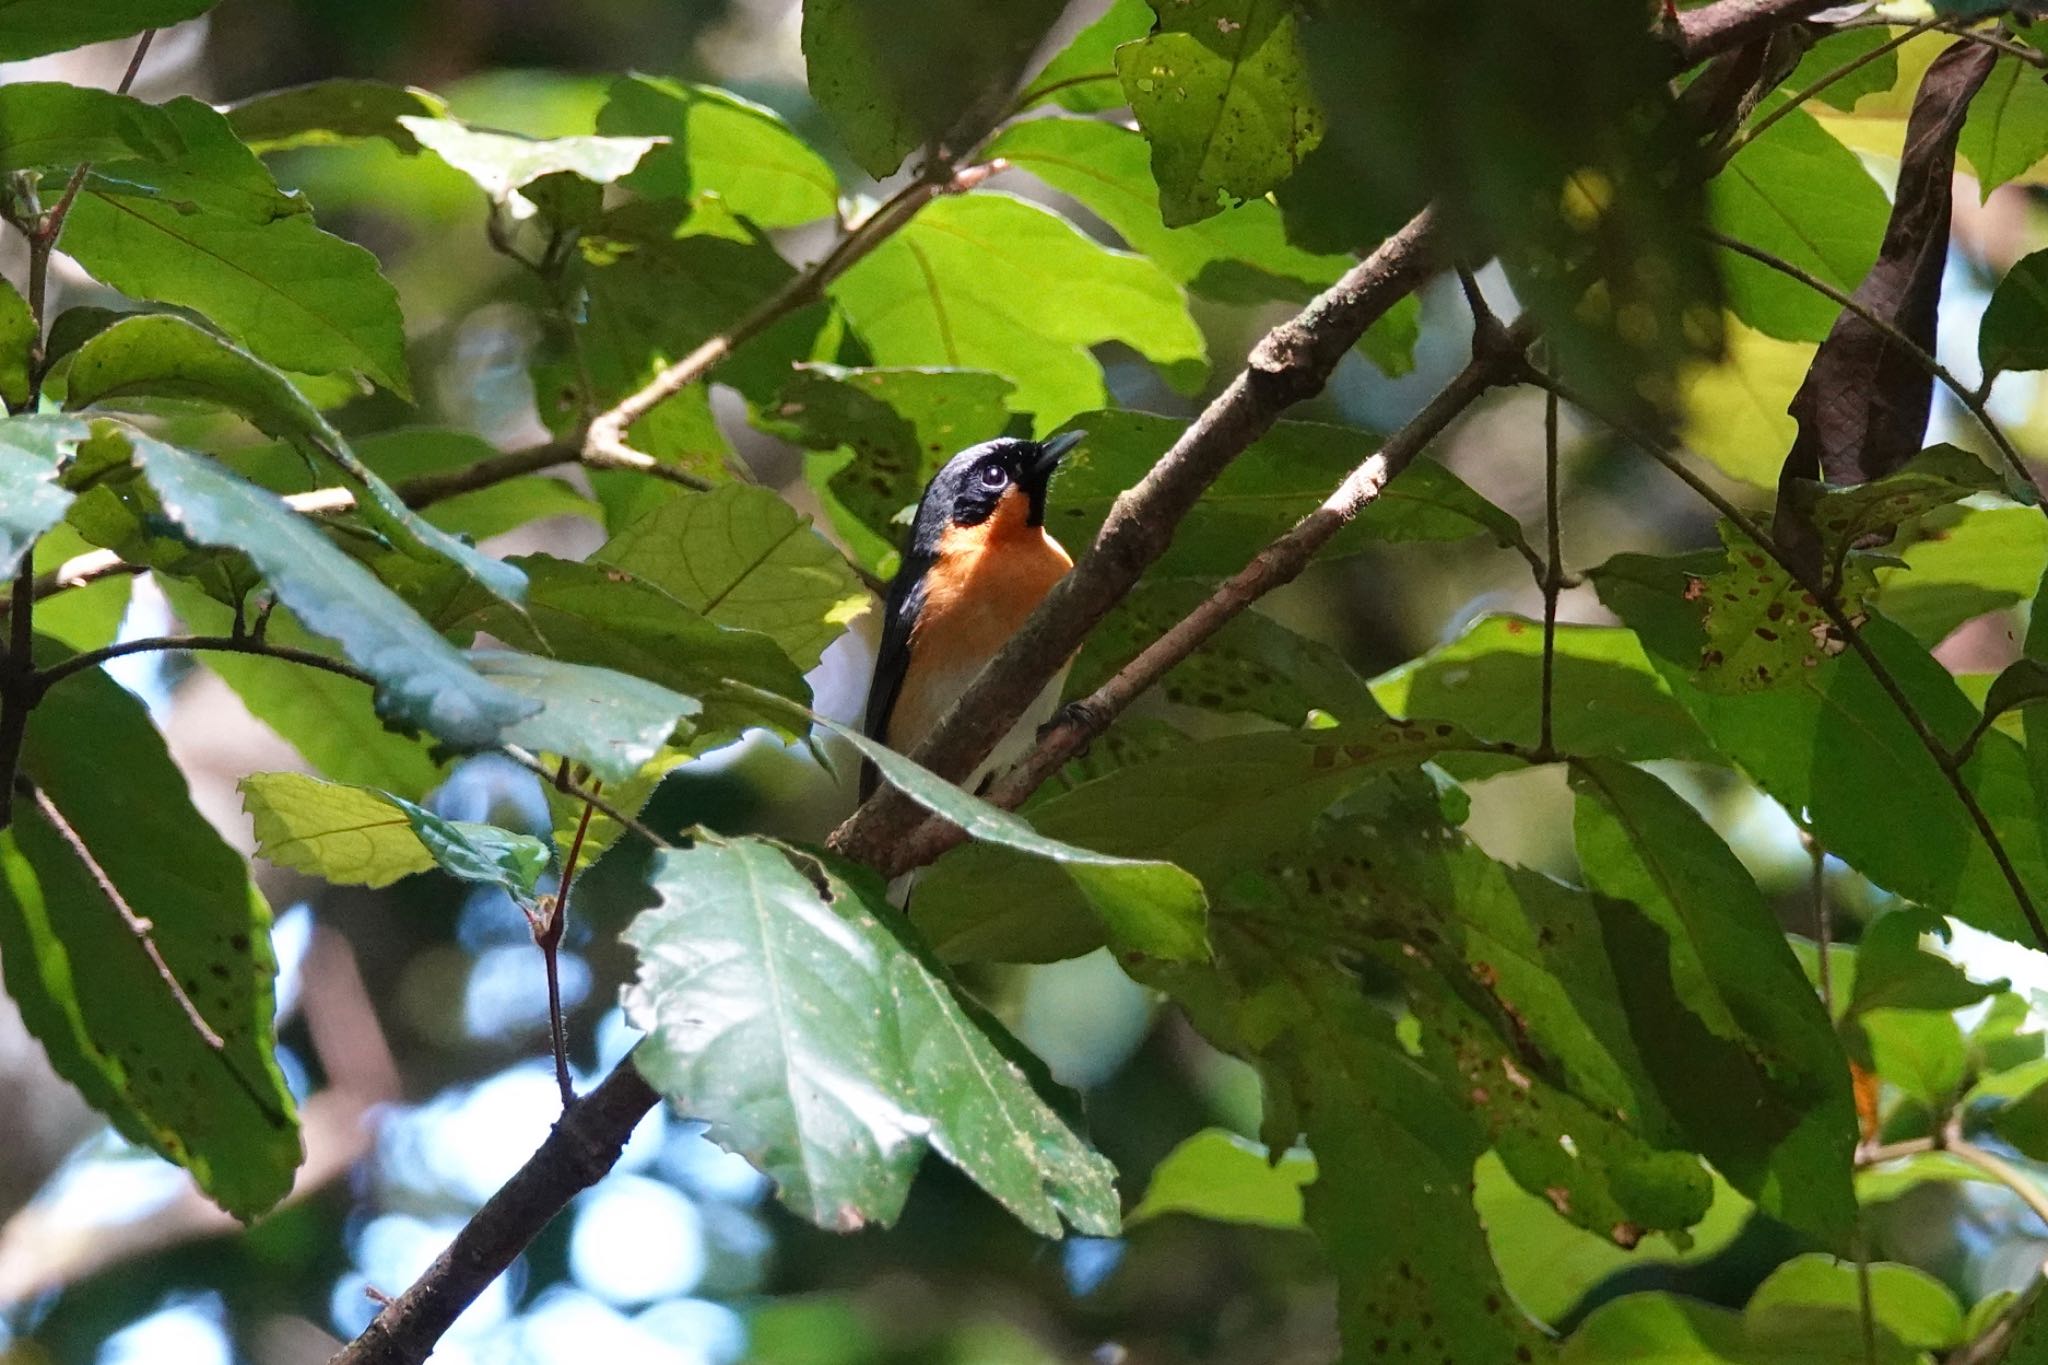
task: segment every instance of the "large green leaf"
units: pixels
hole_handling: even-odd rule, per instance
[[[84,162],[119,162],[136,158],[170,162],[189,150],[178,122],[169,112],[124,95],[60,82],[15,82],[0,87],[0,171],[68,169]]]
[[[207,11],[216,0],[98,0],[86,6],[66,0],[0,0],[0,61],[14,61],[135,34],[149,28],[165,27],[191,19]]]
[[[1066,109],[1082,113],[1122,107],[1126,102],[1121,82],[1115,67],[1114,52],[1119,45],[1144,37],[1153,27],[1154,15],[1146,0],[1113,0],[1101,16],[1080,32],[1040,70],[1019,100],[1019,107],[1028,107],[1049,100]]]
[[[509,204],[516,216],[526,216],[532,203],[518,193],[544,177],[567,173],[594,184],[608,184],[626,177],[662,138],[581,136],[535,139],[474,128],[454,119],[400,115],[397,122],[424,147],[475,182],[495,204]]]
[[[459,748],[484,748],[500,743],[504,728],[539,710],[535,704],[480,677],[459,654],[363,566],[330,543],[319,530],[273,496],[229,474],[212,461],[166,444],[133,429],[109,426],[106,439],[125,443],[133,462],[160,499],[164,516],[195,544],[245,551],[284,605],[292,609],[310,630],[333,639],[352,663],[377,679],[377,712],[392,723],[424,730]]]
[[[1976,171],[1982,196],[1987,198],[1993,189],[2025,173],[2048,154],[2048,83],[2048,79],[2035,65],[2008,57],[2000,60],[1975,98],[1958,141],[1958,149]]]
[[[1850,113],[1863,96],[1891,90],[1898,84],[1900,72],[1896,51],[1877,52],[1889,44],[1893,35],[1880,25],[1868,28],[1843,30],[1828,34],[1811,46],[1781,87],[1788,92],[1802,91],[1841,71],[1852,62],[1863,62],[1856,70],[1844,72],[1820,89],[1815,98],[1839,110]]]
[[[1170,1213],[1183,1213],[1214,1221],[1287,1229],[1305,1228],[1302,1189],[1315,1181],[1318,1168],[1312,1155],[1289,1151],[1274,1162],[1263,1148],[1223,1129],[1210,1128],[1182,1141],[1155,1166],[1144,1196],[1125,1221],[1131,1226]]]
[[[1879,567],[1875,607],[1925,645],[1933,646],[1969,618],[2030,601],[2048,564],[2048,522],[2037,508],[1981,505],[1976,501],[1931,513],[1918,523],[1919,538],[1898,553],[1903,567]]]
[[[2048,250],[2031,254],[2014,263],[1997,285],[1980,325],[1978,345],[1979,363],[1986,378],[2001,372],[2048,369]]]
[[[1553,742],[1563,753],[1640,760],[1664,758],[1714,762],[1714,746],[1661,679],[1635,638],[1624,629],[1567,623],[1556,631],[1553,688]],[[1515,616],[1484,616],[1473,622],[1461,637],[1373,680],[1373,695],[1394,713],[1448,719],[1482,737],[1533,748],[1540,736],[1542,623]],[[1446,755],[1445,766],[1458,774],[1474,776],[1507,770],[1515,760],[1484,755]]]
[[[1713,693],[1700,687],[1697,676],[1704,636],[1694,582],[1721,567],[1718,555],[1668,561],[1624,554],[1591,575],[1603,602],[1633,629],[1667,685],[1716,746],[1788,809],[1806,809],[1821,843],[1881,886],[2009,938],[2030,936],[2005,877],[1939,765],[1859,656],[1850,651],[1793,671],[1772,688],[1739,693]],[[1996,829],[2024,885],[2048,885],[2023,750],[2010,738],[1994,730],[1984,736],[1960,772]],[[1937,738],[1953,747],[1975,727],[1980,715],[1947,671],[1893,623],[1873,615],[1862,627],[1863,637]]]
[[[238,783],[246,813],[251,817],[258,855],[276,865],[317,876],[333,884],[382,888],[404,877],[433,868],[436,860],[414,832],[407,814],[391,802],[386,794],[367,787],[325,781],[294,772],[250,774]]]
[[[188,150],[172,160],[124,160],[96,166],[66,223],[62,247],[94,276],[131,296],[195,308],[264,359],[288,369],[317,373],[356,372],[409,397],[403,326],[394,291],[367,250],[317,229],[301,201],[282,197],[254,154],[237,139],[224,117],[197,101],[181,98],[161,107],[176,123]]]
[[[1178,747],[1148,761],[1134,763],[1033,806],[1029,814],[1040,834],[1116,856],[1163,861],[1185,868],[1214,891],[1222,879],[1301,839],[1316,815],[1350,789],[1379,774],[1412,770],[1441,752],[1473,743],[1451,725],[1367,721],[1331,729],[1255,733]],[[970,845],[951,852],[921,876],[912,904],[912,917],[943,957],[1042,962],[1079,955],[1104,944],[1100,921],[1079,889],[1056,866],[997,847]],[[991,885],[1005,888],[1000,898],[987,894]]]
[[[9,412],[25,407],[30,389],[32,352],[39,333],[36,321],[23,298],[10,282],[0,281],[0,401]]]
[[[814,667],[825,648],[868,606],[868,596],[842,558],[785,501],[764,488],[733,484],[702,494],[673,496],[592,553],[592,561],[623,570],[656,587],[716,625],[760,633],[775,641],[801,669]]]
[[[21,773],[35,788],[13,794],[13,826],[0,837],[0,952],[8,989],[56,1068],[128,1136],[189,1168],[203,1189],[233,1215],[252,1220],[288,1193],[301,1152],[293,1101],[275,1062],[270,914],[239,856],[198,813],[143,704],[97,669],[66,679],[48,692],[30,716]]]
[[[1206,898],[1200,883],[1183,870],[1163,861],[1114,857],[1046,836],[1021,817],[987,804],[857,730],[813,713],[808,717],[854,746],[888,783],[963,830],[971,839],[1052,864],[1066,875],[1096,915],[1111,947],[1130,958],[1171,962],[1203,961],[1210,955],[1204,929]]]
[[[264,154],[303,148],[343,145],[373,139],[384,140],[403,153],[416,153],[421,143],[399,121],[402,116],[437,118],[448,114],[446,103],[427,91],[356,78],[334,78],[258,94],[225,107],[223,112],[238,137],[252,150]]]
[[[1650,928],[1638,935],[1627,968],[1660,986],[1683,1010],[1670,1011],[1659,1034],[1645,1033],[1652,1066],[1682,1058],[1687,1081],[1665,1088],[1675,1108],[1688,1093],[1708,1100],[1678,1113],[1690,1137],[1732,1184],[1777,1218],[1833,1244],[1845,1244],[1855,1215],[1849,1176],[1858,1134],[1847,1063],[1832,1028],[1752,878],[1703,819],[1665,784],[1626,763],[1595,758],[1573,765],[1579,860],[1592,887],[1639,907]]]
[[[827,114],[856,163],[878,180],[894,172],[912,150],[959,135],[948,147],[954,154],[973,144],[1000,115],[1027,60],[1064,7],[1062,0],[956,0],[939,23],[923,0],[810,0],[802,10],[802,41],[811,96]]]
[[[1785,1365],[1907,1365],[1925,1358],[1882,1331],[1877,1337],[1875,1355],[1865,1351],[1858,1313],[1854,1309],[1751,1316],[1669,1293],[1647,1292],[1628,1295],[1599,1306],[1581,1325],[1556,1356],[1561,1365]]]
[[[1176,227],[1208,217],[1230,202],[1260,198],[1291,175],[1299,163],[1322,139],[1326,119],[1310,85],[1299,22],[1292,7],[1272,0],[1198,0],[1194,3],[1155,0],[1156,31],[1118,48],[1113,56],[1129,103],[1150,145],[1164,223]]]
[[[1884,194],[1857,158],[1804,110],[1794,109],[1741,149],[1709,185],[1712,222],[1720,231],[1796,265],[1846,293],[1854,290],[1874,263],[1890,213]],[[1824,341],[1840,310],[1838,303],[1751,259],[1721,252],[1731,308],[1745,323],[1773,337],[1793,341]]]
[[[1287,241],[1277,207],[1261,196],[1187,226],[1168,227],[1162,217],[1159,192],[1141,135],[1115,124],[1095,120],[1048,118],[1014,123],[991,143],[987,154],[1029,171],[1054,189],[1073,196],[1111,225],[1131,248],[1153,259],[1178,281],[1200,293],[1234,301],[1276,297],[1304,299],[1336,280],[1353,264],[1349,256],[1306,252]]]
[[[25,414],[0,419],[0,570],[10,571],[40,536],[61,522],[75,495],[60,484],[61,469],[90,431],[80,419],[51,415]]]
[[[102,331],[78,350],[69,370],[66,404],[73,409],[134,395],[162,395],[210,400],[235,409],[267,433],[288,439],[335,467],[357,496],[358,510],[370,524],[415,558],[452,561],[479,585],[515,602],[525,590],[519,571],[430,524],[407,507],[389,485],[358,460],[341,435],[281,372],[186,320],[166,313],[130,317]]]
[[[1125,343],[1183,380],[1198,379],[1205,365],[1204,339],[1188,315],[1181,290],[1159,264],[1103,247],[1049,209],[1000,193],[980,192],[938,199],[830,286],[830,294],[845,309],[878,365],[936,365],[993,370],[1017,384],[1012,406],[1035,413],[1040,432],[1107,399],[1100,367],[1088,348],[1113,340]]]
[[[708,1123],[711,1138],[746,1157],[776,1181],[783,1203],[820,1226],[848,1230],[897,1217],[923,1150],[930,1145],[1041,1235],[1057,1237],[1064,1217],[1083,1233],[1112,1234],[1119,1223],[1112,1167],[1077,1138],[988,1033],[1001,1030],[956,999],[947,981],[891,929],[896,916],[872,884],[853,885],[812,859],[801,872],[789,852],[748,839],[659,854],[650,879],[661,902],[636,918],[623,937],[640,954],[639,980],[625,992],[628,1018],[649,1035],[634,1057],[649,1082]]]
[[[573,758],[588,766],[604,782],[624,783],[660,752],[680,725],[702,712],[701,701],[631,674],[505,650],[471,650],[468,661],[481,675],[510,691],[542,704],[539,712],[506,728],[505,740],[529,749]]]
[[[788,227],[832,216],[838,208],[839,184],[829,164],[791,131],[773,111],[715,88],[636,74],[615,82],[597,118],[597,132],[607,135],[653,135],[668,141],[647,154],[622,183],[644,196],[691,199],[714,196],[729,210],[763,227]]]
[[[1744,1313],[1753,1328],[1772,1333],[1828,1328],[1845,1336],[1863,1314],[1863,1273],[1855,1264],[1811,1252],[1788,1260],[1775,1269],[1752,1295]],[[1938,1351],[1963,1344],[1963,1312],[1953,1292],[1934,1276],[1909,1265],[1880,1263],[1867,1266],[1869,1303],[1877,1328],[1906,1347]]]

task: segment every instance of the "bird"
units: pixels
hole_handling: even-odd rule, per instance
[[[1044,525],[1050,480],[1061,459],[1087,435],[1073,430],[1043,442],[1006,436],[972,446],[951,457],[928,482],[918,505],[897,572],[886,593],[882,633],[868,696],[864,733],[900,753],[912,753],[989,660],[1000,651],[1074,562]],[[982,779],[1021,755],[1057,705],[1065,667],[964,785],[973,791]],[[878,772],[869,762],[861,768],[860,797],[864,802],[878,786]]]

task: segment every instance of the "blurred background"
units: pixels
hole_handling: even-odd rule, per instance
[[[59,1080],[0,1000],[0,1355],[81,1365],[319,1362],[402,1288],[535,1147],[556,1113],[539,957],[510,902],[427,875],[374,895],[321,888],[259,865],[278,917],[282,1057],[306,1110],[309,1164],[290,1204],[251,1230],[233,1227],[164,1162],[127,1150]],[[623,1365],[1323,1361],[1335,1351],[1331,1291],[1306,1234],[1159,1217],[1118,1239],[1041,1243],[939,1162],[928,1163],[899,1229],[827,1236],[779,1212],[758,1176],[677,1116],[656,1112],[639,1129],[614,1175],[586,1194],[457,1325],[435,1358],[453,1362],[606,1361]],[[186,92],[216,103],[324,77],[359,76],[433,88],[466,120],[531,135],[586,133],[612,76],[632,69],[718,84],[774,107],[828,154],[835,144],[805,94],[796,4],[779,0],[224,0],[207,19],[161,34],[136,91],[149,100]],[[526,366],[535,337],[531,280],[486,247],[483,198],[453,170],[376,145],[295,152],[275,162],[280,179],[310,196],[324,226],[373,248],[402,293],[421,398],[415,413],[382,395],[338,414],[358,430],[413,420],[470,429],[508,447],[542,438]],[[1256,1131],[1257,1083],[1100,958],[979,976],[990,1003],[1083,1099],[1089,1137],[1120,1165],[1127,1202],[1174,1145],[1203,1127]],[[1341,650],[1370,677],[1453,641],[1482,614],[1541,610],[1521,560],[1476,542],[1399,548],[1319,567],[1263,608]],[[1540,1203],[1485,1178],[1480,1191],[1504,1261],[1549,1268],[1578,1255],[1571,1295],[1542,1309],[1564,1323],[1620,1289],[1668,1282],[1734,1305],[1788,1249],[1788,1233],[1718,1210],[1689,1258],[1653,1242],[1636,1260],[1589,1250]],[[803,753],[756,741],[678,771],[658,796],[649,821],[820,838],[852,804],[848,789]],[[1935,1269],[1969,1301],[2023,1279],[2048,1251],[2048,1233],[2003,1190],[1951,1184],[1880,1207],[1879,1250]],[[202,807],[243,850],[253,847],[233,784],[244,773],[299,764],[213,675],[150,654],[115,666],[158,711]],[[1712,542],[1712,525],[1689,494],[1566,416],[1564,545],[1569,563]],[[632,1043],[615,1003],[630,961],[613,940],[638,905],[628,846],[580,883],[564,970],[579,1081],[599,1077]],[[1386,431],[1464,364],[1470,325],[1454,282],[1428,289],[1414,371],[1392,378],[1355,354],[1305,416]],[[1983,206],[1966,189],[1945,306],[1943,358],[1970,384],[1986,279],[2042,237],[2032,190],[2014,185]],[[1440,443],[1434,454],[1534,528],[1542,518],[1540,398],[1497,394]],[[1689,787],[1778,900],[1788,929],[1809,930],[1808,859],[1786,814],[1726,776],[1696,774]],[[1561,776],[1544,770],[1478,784],[1471,830],[1490,852],[1564,875],[1573,867]],[[433,802],[446,815],[543,828],[546,805],[519,769],[478,760],[449,773]],[[721,406],[730,442],[761,476],[805,505],[799,454],[747,428],[739,403]],[[2009,608],[1964,624],[1941,647],[1958,672],[1994,671],[2014,654]],[[834,647],[812,680],[825,711],[857,715],[869,657],[859,631]],[[112,85],[131,48],[124,43],[0,69],[0,77]],[[1980,978],[2008,976],[2036,1001],[2048,980],[2040,957],[1965,933],[1952,945]],[[1286,308],[1238,309],[1197,301],[1221,375]],[[1106,353],[1111,390],[1123,405],[1183,416],[1197,410],[1133,356]],[[2032,375],[2005,375],[1994,402],[2024,448],[2048,445]],[[592,521],[566,516],[492,548],[584,554],[603,537]],[[1729,439],[1735,371],[1695,407],[1695,440]],[[161,634],[169,609],[142,579],[126,607],[131,633]],[[1831,868],[1848,938],[1881,897]],[[1589,592],[1572,591],[1567,619],[1604,621]],[[1970,435],[1944,407],[1929,440]],[[821,247],[799,231],[783,243],[798,262]],[[63,305],[87,300],[78,277],[59,275]],[[1012,172],[1003,187],[1043,197],[1043,188]],[[1062,34],[1093,17],[1077,4]]]

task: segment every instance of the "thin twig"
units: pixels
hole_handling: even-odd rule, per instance
[[[1754,123],[1731,139],[1720,155],[1719,164],[1724,165],[1745,146],[1754,141],[1779,121],[1829,87],[1871,63],[1889,54],[1919,35],[1937,27],[1943,22],[1942,16],[1936,15],[1910,27],[1878,46],[1827,72],[1762,115]]]
[[[326,671],[374,687],[377,680],[370,674],[341,659],[308,650],[271,644],[250,635],[234,636],[173,636],[133,639],[75,655],[33,675],[37,697],[62,680],[120,657],[147,652],[227,652],[273,658]]]
[[[566,1027],[562,1007],[559,976],[559,948],[565,933],[570,895],[595,807],[586,801],[582,806],[574,836],[564,862],[555,895],[548,899],[544,920],[535,926],[534,937],[543,954],[549,1001],[550,1026],[558,1084],[565,1112],[574,1101],[575,1095],[568,1062]],[[557,784],[566,792],[572,789],[565,759],[557,776]],[[593,779],[588,789],[593,798],[601,789],[601,783]]]
[[[1825,584],[1813,578],[1792,560],[1760,525],[1692,471],[1660,441],[1601,410],[1551,376],[1539,376],[1531,381],[1556,386],[1562,399],[1594,415],[1642,449],[1708,503],[1777,564],[1794,581],[1807,591],[1849,648],[1854,651],[1942,773],[1991,854],[2039,946],[2048,951],[2048,927],[1976,795],[1965,780],[1954,755],[1936,734]]]
[[[665,838],[637,819],[590,791],[573,782],[567,782],[560,787],[568,795],[590,806],[655,847],[664,849],[678,847],[676,841]],[[556,783],[556,772],[533,754],[517,746],[505,745],[499,750],[515,762],[552,784]]]
[[[1539,586],[1543,596],[1543,645],[1541,661],[1538,753],[1545,758],[1553,757],[1555,656],[1558,604],[1563,582],[1559,481],[1559,400],[1555,387],[1546,387],[1544,421],[1546,532],[1546,558]],[[1554,361],[1554,348],[1546,348]]]
[[[1992,440],[2009,469],[2031,489],[2044,515],[2048,515],[2048,497],[2016,447],[1990,413],[1985,395],[1963,384],[1948,368],[1897,325],[1851,295],[1790,261],[1711,228],[1702,230],[1707,240],[1792,278],[1839,304],[1879,331],[1945,387],[1949,389]]]

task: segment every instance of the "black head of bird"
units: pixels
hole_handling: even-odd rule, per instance
[[[1050,479],[1059,462],[1086,434],[1071,431],[1044,442],[1007,437],[970,447],[951,458],[930,480],[921,499],[898,572],[887,594],[882,638],[868,700],[865,732],[904,753],[914,749],[982,668],[1012,636],[1073,562],[1044,526]],[[1042,719],[1033,708],[989,761],[995,764],[1020,732],[1027,741]],[[862,797],[872,793],[876,777],[871,767],[862,770]],[[1045,702],[1057,701],[1058,679]]]

